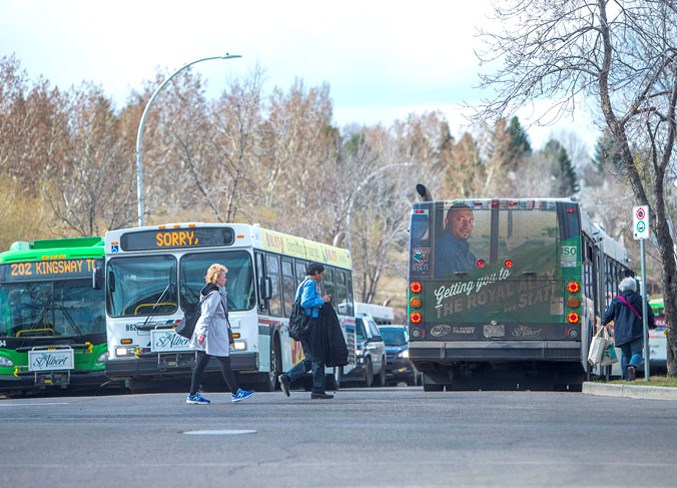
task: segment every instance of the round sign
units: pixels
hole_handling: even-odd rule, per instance
[[[636,225],[637,230],[639,233],[643,233],[645,231],[646,225],[643,221],[639,221],[638,223],[637,221],[637,227]]]
[[[644,219],[645,215],[645,213],[644,209],[640,207],[640,208],[637,209],[636,214],[637,219],[640,220]]]

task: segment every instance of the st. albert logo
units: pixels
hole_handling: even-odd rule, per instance
[[[419,263],[427,263],[429,259],[429,256],[431,252],[431,248],[412,248],[412,258],[414,262]]]

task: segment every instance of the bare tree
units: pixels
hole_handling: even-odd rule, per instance
[[[603,126],[608,129],[618,148],[624,173],[628,179],[637,203],[651,206],[651,223],[662,265],[662,281],[668,327],[668,375],[677,377],[677,276],[673,240],[668,223],[665,198],[666,179],[675,163],[673,153],[677,124],[677,7],[672,0],[630,0],[622,2],[607,0],[501,0],[495,2],[497,30],[481,32],[489,49],[479,55],[484,62],[500,62],[501,66],[496,72],[482,75],[483,85],[496,90],[496,95],[482,107],[482,116],[501,117],[514,113],[516,108],[530,104],[539,98],[552,99],[552,109],[548,115],[554,118],[565,111],[573,110],[582,96],[596,100],[603,118]],[[633,146],[648,154],[648,165],[639,164]]]
[[[84,85],[70,94],[66,112],[69,126],[68,147],[64,159],[46,172],[46,195],[54,214],[61,222],[56,224],[65,227],[64,233],[69,234],[73,231],[82,236],[98,235],[110,228],[120,227],[130,222],[133,214],[132,168],[125,153],[119,118],[114,114],[111,101],[105,97],[98,87]]]

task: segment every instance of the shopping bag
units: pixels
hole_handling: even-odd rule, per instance
[[[608,339],[606,348],[604,349],[603,356],[601,362],[601,366],[609,366],[614,364],[618,362],[618,359],[614,343],[612,340]]]
[[[602,360],[605,350],[607,346],[608,334],[606,327],[601,327],[594,336],[590,344],[589,350],[588,359],[589,364],[594,366],[600,364]]]

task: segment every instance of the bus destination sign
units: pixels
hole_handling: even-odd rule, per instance
[[[233,244],[234,240],[234,232],[232,228],[228,227],[208,227],[204,228],[166,229],[141,231],[137,232],[129,232],[121,236],[120,241],[121,246],[124,251],[133,251],[163,249],[182,248],[228,246]]]
[[[0,265],[0,282],[31,281],[35,281],[57,279],[66,279],[91,278],[96,262],[101,260],[90,258],[88,259],[71,259],[17,262],[4,264]]]

